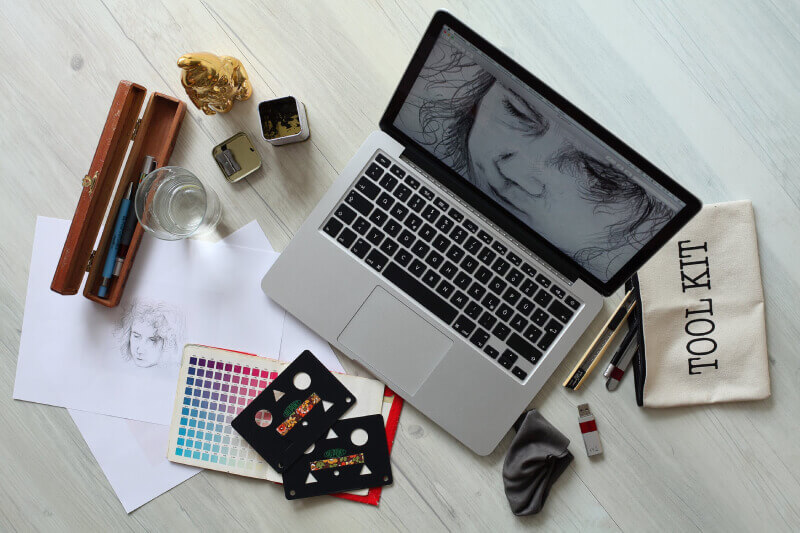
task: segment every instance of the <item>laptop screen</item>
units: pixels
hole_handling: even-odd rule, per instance
[[[440,33],[395,118],[393,125],[464,179],[471,183],[501,207],[603,282],[607,282],[640,250],[686,206],[683,202],[544,97],[445,25]]]

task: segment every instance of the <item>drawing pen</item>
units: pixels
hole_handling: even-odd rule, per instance
[[[618,367],[618,364],[628,347],[637,335],[638,333],[635,320],[628,322],[628,330],[603,374],[607,378],[610,376],[614,369]]]
[[[633,291],[629,291],[623,298],[616,310],[603,327],[592,343],[590,347],[563,383],[564,387],[574,390],[578,390],[586,378],[598,363],[619,331],[619,327],[636,305],[636,300],[631,297]]]
[[[129,216],[126,221],[122,235],[113,275],[115,277],[119,276],[125,258],[127,254],[130,243],[137,224],[136,216]],[[157,165],[156,161],[153,157],[148,155],[145,158],[142,170],[138,181],[134,186],[130,196],[134,197],[138,186],[145,176],[155,169]]]
[[[102,298],[106,297],[108,289],[113,273],[124,225],[128,217],[133,184],[131,182],[121,202],[108,252],[104,266],[101,285],[98,291],[98,296]]]

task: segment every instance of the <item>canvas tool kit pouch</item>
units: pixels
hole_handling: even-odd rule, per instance
[[[646,367],[644,390],[644,407],[667,407],[762,399],[770,396],[770,386],[765,327],[765,313],[753,207],[749,200],[707,205],[637,273],[642,306]]]

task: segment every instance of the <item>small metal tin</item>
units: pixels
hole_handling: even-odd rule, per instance
[[[227,181],[233,183],[249,175],[261,167],[262,161],[259,154],[253,146],[249,138],[245,132],[239,132],[213,148],[212,155]]]
[[[303,141],[309,138],[310,134],[305,107],[302,102],[290,96],[260,102],[258,109],[263,139],[275,146]]]

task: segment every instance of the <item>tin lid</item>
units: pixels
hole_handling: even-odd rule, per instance
[[[114,189],[130,141],[135,137],[138,124],[137,119],[147,91],[143,86],[124,80],[119,83],[88,173],[82,180],[83,189],[56,270],[51,286],[53,291],[63,294],[76,294],[88,267],[94,244],[100,231],[111,194]]]
[[[232,183],[237,181],[251,174],[260,168],[262,164],[261,157],[254,147],[251,141],[245,132],[239,132],[216,146],[212,150],[212,155],[221,171],[227,180]]]

